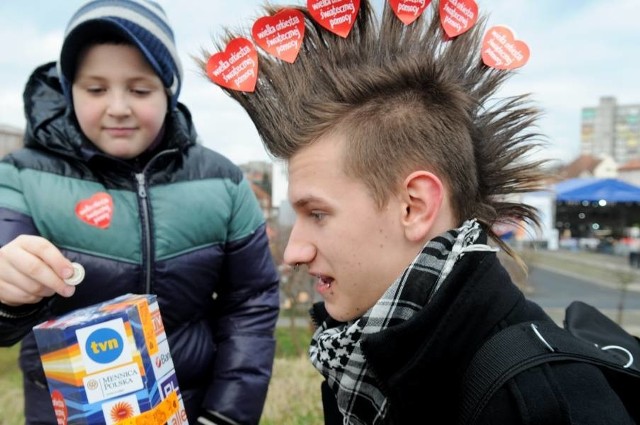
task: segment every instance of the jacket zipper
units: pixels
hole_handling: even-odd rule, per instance
[[[143,262],[145,273],[144,285],[146,294],[152,294],[152,268],[154,257],[152,244],[150,216],[150,202],[147,193],[147,187],[146,174],[152,163],[156,161],[159,157],[176,153],[179,149],[170,149],[159,153],[148,161],[140,173],[135,173],[135,177],[137,182],[137,193],[141,210],[142,229],[144,242]]]
[[[146,177],[143,170],[141,173],[136,173],[135,177],[137,181],[137,193],[140,201],[141,209],[141,215],[144,244],[143,262],[145,265],[145,294],[151,294],[151,278],[152,258],[151,233],[149,211],[149,202],[146,190]]]

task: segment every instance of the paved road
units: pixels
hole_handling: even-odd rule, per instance
[[[527,296],[541,305],[560,325],[564,317],[564,309],[574,300],[579,300],[597,307],[614,321],[618,321],[618,305],[621,293],[619,289],[612,285],[597,284],[592,281],[572,275],[563,274],[556,270],[531,267],[529,277],[529,283],[531,287],[531,291]],[[624,307],[621,325],[629,332],[635,335],[640,335],[640,291],[627,291],[624,298]]]
[[[529,280],[530,287],[533,292],[529,294],[529,298],[534,300],[546,308],[563,308],[573,300],[579,300],[602,309],[617,309],[621,294],[620,289],[610,286],[598,285],[590,281],[573,276],[560,274],[552,270],[537,268],[535,266],[530,269]],[[625,308],[634,309],[640,309],[640,292],[630,291],[625,294],[624,303]]]

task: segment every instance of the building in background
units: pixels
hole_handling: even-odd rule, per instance
[[[640,187],[640,157],[638,157],[629,161],[618,168],[618,175],[620,179],[626,182]]]
[[[282,160],[275,160],[273,164],[272,198],[274,209],[277,215],[278,225],[286,227],[291,227],[295,220],[295,215],[291,205],[288,199],[288,172],[286,162]]]
[[[618,164],[608,155],[602,155],[598,156],[587,154],[583,154],[568,164],[555,171],[554,175],[556,182],[568,179],[577,178],[615,178],[618,174]]]
[[[260,161],[252,161],[238,166],[242,170],[245,177],[250,183],[254,193],[261,207],[265,219],[269,219],[273,216],[272,189],[272,165],[270,162]]]
[[[6,125],[0,125],[0,158],[4,157],[7,154],[14,151],[23,146],[24,131],[20,129]]]
[[[635,158],[640,157],[640,104],[626,105],[618,104],[615,97],[601,97],[598,106],[582,108],[581,125],[581,153],[599,157],[603,155],[610,156],[617,164],[623,164]]]

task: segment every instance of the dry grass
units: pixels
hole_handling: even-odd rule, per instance
[[[321,376],[306,357],[299,357],[295,358],[276,358],[273,375],[266,402],[261,425],[320,425],[324,424],[320,394]]]
[[[19,344],[9,348],[0,348],[0,425],[24,425],[23,408],[22,378],[18,367],[17,360],[19,352]]]

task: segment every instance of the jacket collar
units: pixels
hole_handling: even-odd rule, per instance
[[[430,304],[409,321],[369,336],[361,342],[368,361],[398,409],[397,402],[408,403],[405,410],[416,409],[411,403],[424,403],[427,397],[434,406],[446,406],[458,399],[459,386],[471,357],[484,341],[525,296],[512,284],[509,276],[496,257],[495,253],[473,251],[460,260]],[[420,396],[417,400],[416,388],[420,388]]]

